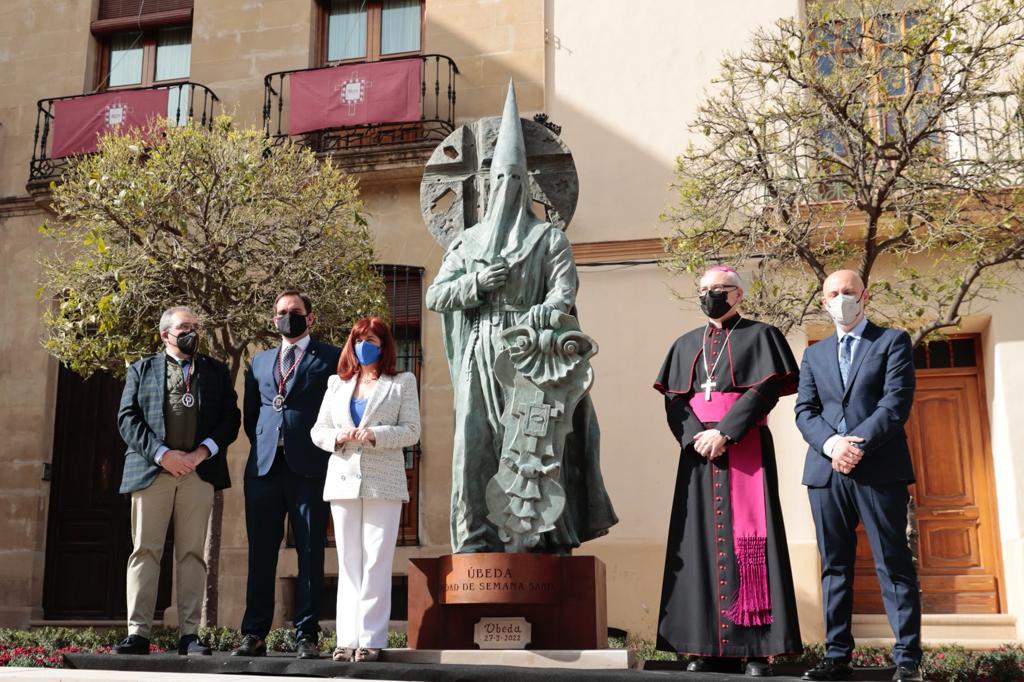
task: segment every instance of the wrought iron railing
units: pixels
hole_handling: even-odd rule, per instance
[[[882,143],[897,142],[902,134],[898,126],[902,123],[908,136],[924,132],[923,124],[931,131],[918,145],[915,153],[928,155],[961,178],[971,174],[986,173],[985,181],[992,187],[1024,186],[1024,110],[1015,92],[993,92],[970,100],[942,115],[936,124],[928,108],[933,105],[926,96],[920,96],[904,110],[905,100],[894,98],[884,103],[871,106],[864,129]],[[774,205],[780,195],[798,203],[807,200],[818,202],[843,201],[851,196],[850,169],[841,167],[852,157],[855,165],[884,161],[885,149],[877,148],[875,159],[858,159],[859,150],[850,150],[840,134],[841,124],[831,128],[826,118],[817,130],[818,140],[808,145],[804,130],[795,131],[790,120],[772,120],[762,123],[757,136],[769,140],[780,153],[771,155],[768,171],[772,185],[761,183],[751,187],[740,199],[750,206]]]
[[[290,78],[293,74],[331,68],[327,66],[316,69],[298,69],[271,73],[264,77],[264,102],[263,111],[264,129],[267,136],[275,140],[294,139],[319,152],[328,152],[350,148],[443,140],[455,128],[456,77],[459,73],[458,67],[450,57],[439,54],[426,54],[413,57],[382,58],[381,62],[415,59],[421,60],[420,73],[421,116],[417,121],[385,121],[345,127],[331,127],[293,135],[288,129]]]
[[[63,101],[76,100],[95,96],[100,93],[86,94],[42,99],[37,102],[37,118],[35,130],[33,154],[30,163],[29,182],[49,180],[60,176],[66,167],[71,156],[52,157],[51,153],[52,147],[52,128],[57,123],[55,115],[55,103]],[[136,88],[120,89],[116,92],[127,92],[145,90],[168,90],[168,107],[166,116],[172,123],[180,125],[191,119],[205,126],[211,126],[219,99],[214,92],[204,85],[197,83],[187,82]]]

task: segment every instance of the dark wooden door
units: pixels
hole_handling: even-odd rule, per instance
[[[924,613],[999,613],[1002,608],[1000,569],[1001,563],[984,388],[977,337],[970,336],[929,344],[925,354],[918,353],[917,389],[912,414],[906,428],[917,481],[911,489],[915,504],[922,605]],[[870,549],[861,529],[859,533],[855,609],[859,613],[883,613],[883,607]]]
[[[43,606],[45,619],[122,620],[126,618],[125,584],[127,559],[132,550],[129,497],[118,493],[121,477],[125,447],[117,430],[116,417],[123,384],[108,374],[96,373],[86,381],[61,365],[59,370],[45,564]],[[171,552],[168,546],[164,554],[156,614],[160,615],[170,604]]]

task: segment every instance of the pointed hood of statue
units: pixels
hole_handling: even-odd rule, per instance
[[[497,168],[519,167],[525,173],[527,167],[526,152],[517,100],[513,81],[510,79],[498,135],[492,157],[491,168],[492,178]]]
[[[551,224],[538,219],[532,212],[526,150],[514,87],[511,80],[490,166],[488,199],[484,216],[476,225],[466,230],[463,236],[463,243],[471,265],[470,271],[478,271],[502,261],[510,267],[526,258]]]

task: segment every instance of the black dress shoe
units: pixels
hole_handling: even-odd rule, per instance
[[[848,662],[841,659],[832,659],[826,658],[818,665],[806,671],[802,677],[803,680],[814,680],[821,681],[850,679],[853,675],[853,671]]]
[[[892,678],[893,682],[923,682],[923,676],[919,666],[911,664],[912,665],[898,665],[896,670]]]
[[[235,649],[231,652],[231,656],[243,656],[252,657],[265,656],[267,652],[267,646],[263,639],[251,634],[245,636],[240,646]]]
[[[210,647],[203,643],[195,633],[190,635],[184,635],[180,637],[178,645],[178,654],[181,655],[193,656],[212,655],[212,651]]]
[[[150,653],[150,639],[137,635],[133,634],[126,637],[126,638],[113,647],[113,653],[124,655],[146,655]]]
[[[686,667],[686,671],[690,672],[699,673],[711,672],[713,668],[711,660],[707,657],[692,657]]]
[[[320,652],[315,638],[307,637],[302,637],[296,641],[296,647],[297,657],[301,659],[316,659],[320,658]]]
[[[769,677],[773,676],[773,671],[767,659],[759,658],[749,659],[746,665],[744,674],[747,676],[756,677]]]

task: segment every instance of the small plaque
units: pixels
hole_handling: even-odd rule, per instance
[[[474,642],[482,649],[524,649],[531,642],[532,634],[532,625],[525,619],[520,617],[504,618],[491,617],[493,618],[483,618],[474,625]]]

